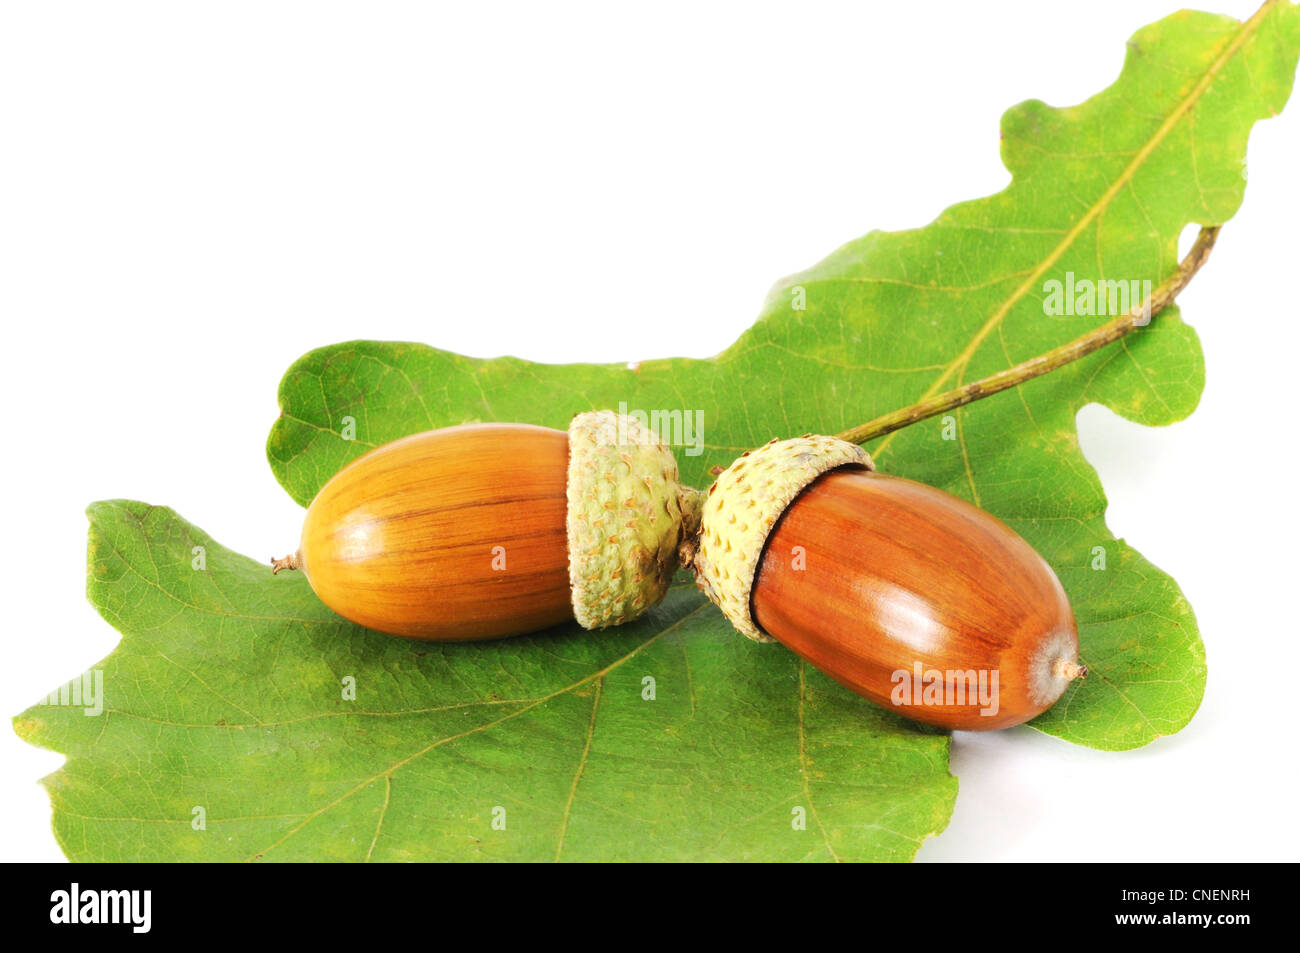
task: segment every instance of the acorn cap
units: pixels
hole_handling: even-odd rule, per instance
[[[571,595],[575,619],[587,629],[604,628],[632,620],[664,597],[678,564],[677,549],[684,535],[692,535],[698,530],[703,493],[678,483],[678,467],[671,450],[635,418],[608,411],[595,411],[577,414],[570,423],[566,521]]]
[[[751,594],[753,582],[770,530],[799,493],[820,475],[838,467],[853,466],[875,469],[867,453],[857,445],[826,436],[808,435],[792,439],[775,440],[738,458],[713,484],[704,503],[699,547],[694,559],[698,585],[740,633],[758,642],[774,642],[755,625],[751,613]]]

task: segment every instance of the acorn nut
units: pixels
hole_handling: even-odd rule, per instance
[[[322,601],[350,621],[382,632],[419,639],[453,641],[497,638],[538,630],[575,618],[588,629],[628,622],[659,601],[667,591],[684,531],[698,527],[701,493],[680,484],[674,455],[635,419],[600,410],[575,416],[567,432],[524,424],[471,424],[418,433],[373,449],[346,466],[324,485],[308,508],[297,553],[272,562],[274,571],[301,569]]]

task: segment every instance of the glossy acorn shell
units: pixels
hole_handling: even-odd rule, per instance
[[[986,730],[1008,727],[1030,719],[1054,703],[1069,682],[1052,671],[1057,659],[1077,660],[1077,632],[1068,599],[1051,567],[1019,535],[988,513],[943,491],[898,477],[856,469],[839,469],[819,477],[788,506],[768,537],[754,581],[751,608],[756,625],[817,668],[855,692],[907,717],[952,729]],[[998,673],[996,714],[981,713],[995,707],[967,697],[967,704],[923,704],[924,693],[915,691],[907,704],[899,704],[900,672],[911,674],[910,687],[918,687],[917,662],[923,674],[958,672]]]
[[[376,448],[346,466],[322,488],[307,510],[298,558],[316,594],[334,611],[354,622],[382,632],[418,639],[454,641],[499,638],[538,630],[572,619],[566,537],[568,434],[557,430],[521,424],[477,424],[446,428],[413,435]]]

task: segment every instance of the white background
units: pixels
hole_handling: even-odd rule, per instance
[[[753,321],[768,286],[869,230],[921,226],[951,203],[997,191],[1008,181],[997,154],[1000,112],[1027,97],[1073,105],[1114,81],[1132,31],[1173,11],[1177,0],[1125,2],[571,5],[6,3],[0,24],[0,312],[3,316],[4,522],[0,710],[8,718],[109,652],[119,636],[84,600],[85,504],[120,495],[170,505],[238,551],[262,558],[292,549],[302,514],[273,480],[263,454],[280,374],[306,349],[356,337],[417,340],[480,357],[507,353],[542,361],[610,361],[719,352]],[[1181,304],[1205,344],[1209,380],[1197,414],[1172,428],[1146,430],[1091,406],[1079,418],[1084,447],[1110,493],[1109,525],[1180,582],[1198,614],[1211,667],[1205,702],[1189,729],[1134,753],[1084,750],[1026,729],[957,738],[951,763],[962,787],[949,831],[924,845],[918,859],[1300,859],[1292,723],[1300,658],[1296,616],[1296,222],[1299,216],[1300,101],[1255,129],[1245,204]],[[39,778],[59,767],[61,756],[29,747],[0,729],[0,859],[59,859]],[[1242,19],[1254,10],[1251,0],[1205,0]]]

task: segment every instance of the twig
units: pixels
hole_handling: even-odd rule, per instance
[[[1082,358],[1146,325],[1150,318],[1164,310],[1188,284],[1208,258],[1218,236],[1220,226],[1202,227],[1192,248],[1180,263],[1175,273],[1151,293],[1150,298],[1129,311],[1071,342],[992,375],[881,416],[837,435],[841,440],[862,444],[948,410],[960,407],[1018,385]]]

